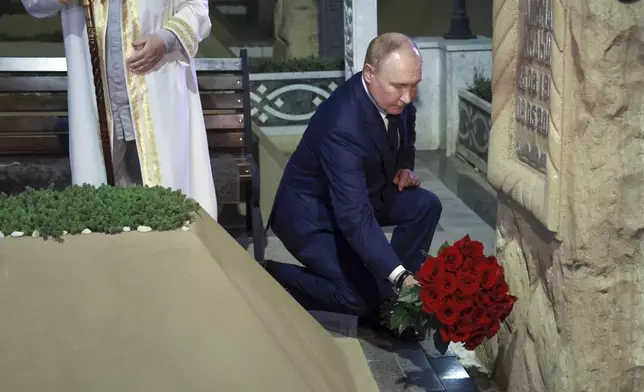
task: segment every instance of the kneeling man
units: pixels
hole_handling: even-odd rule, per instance
[[[335,91],[319,108],[310,121],[301,141],[289,161],[278,189],[269,224],[273,231],[286,247],[304,267],[268,261],[264,267],[305,309],[336,312],[363,316],[376,313],[384,301],[393,295],[393,288],[417,284],[412,274],[417,272],[424,259],[423,251],[428,251],[441,213],[441,203],[433,193],[419,187],[420,182],[414,173],[415,149],[415,107],[411,104],[421,79],[422,60],[415,42],[402,34],[388,33],[375,38],[369,45],[363,69]],[[390,244],[380,227],[396,225]]]

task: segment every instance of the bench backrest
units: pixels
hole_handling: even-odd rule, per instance
[[[0,58],[0,155],[68,155],[67,88],[66,62],[64,58]],[[246,153],[246,138],[250,137],[250,110],[248,72],[248,65],[241,57],[230,59],[196,59],[198,82],[210,149],[213,154],[229,154],[242,158]]]

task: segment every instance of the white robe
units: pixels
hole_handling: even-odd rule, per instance
[[[211,26],[207,0],[124,0],[122,8],[123,44],[125,60],[133,53],[132,42],[165,28],[175,33],[184,49],[169,53],[144,77],[127,72],[126,79],[143,182],[147,186],[162,186],[180,190],[198,202],[213,218],[217,219],[217,205],[203,116],[194,63],[199,42],[209,35]],[[70,158],[73,184],[100,185],[107,181],[98,128],[98,118],[84,11],[82,5],[64,6],[56,0],[21,0],[30,15],[38,18],[51,17],[61,12],[67,63],[70,148]],[[109,105],[108,85],[105,76],[105,60],[104,51],[108,0],[92,0],[105,89],[105,101]],[[107,108],[108,124],[112,130],[111,111]]]

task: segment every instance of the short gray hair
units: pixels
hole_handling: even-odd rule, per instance
[[[409,45],[418,52],[418,48],[415,42],[411,38],[401,33],[391,32],[382,34],[372,40],[369,44],[365,58],[364,65],[370,64],[375,69],[377,69],[381,62],[387,58],[388,56],[397,51],[406,45]]]

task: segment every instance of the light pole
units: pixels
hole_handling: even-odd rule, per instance
[[[442,36],[446,39],[473,39],[477,37],[471,32],[469,25],[469,20],[466,9],[466,0],[454,0],[454,8],[451,19],[449,31]]]

